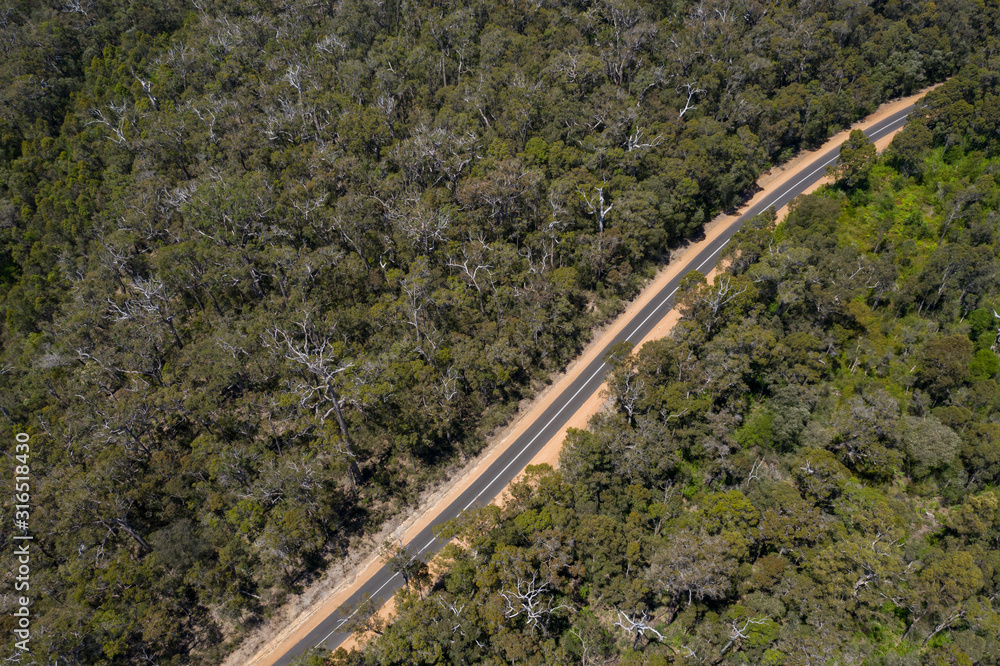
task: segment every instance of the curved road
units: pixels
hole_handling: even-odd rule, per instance
[[[445,545],[434,537],[433,528],[468,509],[485,505],[492,501],[602,384],[607,368],[602,360],[608,348],[623,341],[638,343],[654,328],[673,306],[672,299],[680,279],[691,270],[707,272],[716,264],[719,253],[745,221],[772,207],[778,210],[823,177],[827,166],[836,163],[839,147],[819,156],[801,171],[806,174],[794,183],[766,197],[747,211],[698,255],[639,312],[579,376],[524,433],[504,451],[461,496],[445,509],[435,521],[416,536],[408,545],[409,553],[426,559]],[[327,617],[301,641],[274,663],[280,666],[287,664],[295,657],[315,646],[324,645],[333,651],[351,635],[338,630],[347,619],[338,611]],[[402,584],[402,578],[383,566],[346,601],[347,606],[356,607],[367,595],[380,607]],[[874,141],[899,128],[913,109],[912,104],[864,131]]]

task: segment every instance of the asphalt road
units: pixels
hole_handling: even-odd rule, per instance
[[[492,501],[550,439],[555,436],[568,420],[603,383],[607,367],[602,361],[606,348],[524,433],[503,452],[461,496],[443,511],[433,524],[422,531],[407,545],[411,554],[427,559],[445,545],[434,537],[433,528],[468,509],[485,505]],[[689,263],[688,268],[667,284],[623,329],[607,348],[623,341],[638,343],[657,325],[673,306],[672,300],[679,281],[690,269],[707,273],[716,263],[720,252],[745,221],[773,206],[778,210],[823,177],[827,166],[836,163],[839,147],[820,156],[802,170],[801,178],[768,196],[750,209]],[[350,635],[338,630],[346,619],[338,610],[326,618],[298,644],[275,662],[278,666],[287,664],[296,656],[315,646],[323,645],[334,650]],[[402,583],[402,577],[383,567],[347,600],[346,606],[354,608],[368,596],[380,607]],[[909,106],[872,127],[866,133],[873,141],[900,127],[914,107]]]

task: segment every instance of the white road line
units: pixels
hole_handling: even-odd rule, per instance
[[[559,415],[605,366],[603,362],[598,368],[562,407],[528,443],[500,472],[494,479],[484,486],[482,490],[462,509],[464,513],[482,494],[488,488],[506,472],[509,468]],[[348,620],[357,612],[357,608],[351,615],[341,620],[316,646],[320,646]],[[372,599],[398,574],[394,574],[371,595]],[[432,539],[409,561],[411,561],[434,543],[436,539]]]
[[[332,631],[323,638],[316,646],[317,648],[321,645],[347,621],[357,613],[357,609],[347,617],[339,621]],[[436,539],[432,539],[412,557],[408,560],[411,562],[436,541]],[[375,598],[378,593],[387,586],[398,573],[391,577],[371,595],[371,598]]]
[[[726,246],[730,242],[731,238],[725,241],[714,251],[704,260],[699,265],[695,270],[699,271],[706,263]]]
[[[671,299],[678,289],[674,288],[660,303],[657,307],[653,309],[633,331],[624,339],[627,341],[638,332],[649,319],[651,317],[665,304]],[[720,246],[701,262],[695,270],[699,270],[714,256],[723,248],[726,246],[731,239],[727,239]]]
[[[886,131],[890,127],[900,122],[907,120],[909,115],[909,111],[908,113],[894,121],[872,132],[872,136]]]
[[[780,195],[776,197],[772,203],[765,207],[761,212],[765,211],[779,201],[783,197],[804,182],[813,176],[817,172],[839,158],[839,154],[814,170]],[[908,115],[902,117],[873,132],[875,134],[883,132],[890,127],[907,119]]]
[[[559,415],[590,381],[605,367],[603,362],[595,372],[556,413],[510,462],[500,472],[496,477],[487,484],[483,488],[462,510],[463,512],[476,502],[486,489],[499,479],[520,456],[527,450],[541,434]],[[787,194],[838,158],[838,155],[816,168],[805,177],[777,197],[760,212],[765,211]],[[655,309],[651,311],[635,329],[624,339],[627,341],[638,332],[647,321],[665,304],[670,300],[676,292],[676,287]],[[694,270],[700,270],[705,264],[728,244],[731,238],[724,242]],[[906,119],[906,116],[886,126],[887,127]],[[433,540],[418,552],[418,554],[431,545]]]
[[[811,173],[781,194],[776,197],[773,201],[762,209],[761,213],[773,206],[784,196],[796,188],[803,182],[811,177],[818,171],[824,168],[839,157],[838,155],[811,172]],[[673,296],[677,289],[676,288],[634,329],[630,335],[626,337],[626,341],[636,334],[648,320],[655,313]],[[725,241],[696,268],[693,270],[699,270],[724,247],[730,242],[731,238]],[[906,119],[907,115],[889,124],[873,133],[874,134],[883,132],[889,127]]]
[[[340,620],[336,625],[320,642],[315,645],[315,647],[322,646],[329,637],[338,631],[340,627],[357,613],[359,609],[355,609],[349,616]],[[375,598],[377,594],[399,574],[395,573],[380,586],[369,598]]]
[[[784,192],[776,197],[772,202],[761,211],[762,213],[774,205],[783,197],[787,194],[792,191],[819,171],[823,169],[828,165],[837,160],[840,154],[837,155],[815,169]]]
[[[808,175],[777,197],[760,211],[762,213],[775,204],[779,200],[789,192],[793,190],[803,182],[811,177],[818,171],[824,168],[833,161],[837,159],[836,156],[813,171]],[[677,289],[675,288],[654,310],[650,312],[638,326],[626,337],[626,341],[638,332],[651,316],[657,312],[675,293]],[[725,241],[714,251],[699,264],[694,270],[699,270],[713,257],[723,248],[727,245],[731,238]]]
[[[464,513],[484,492],[506,472],[509,468],[531,445],[573,400],[593,379],[605,366],[603,362],[598,368],[563,405],[556,413],[509,463],[462,509]],[[357,612],[357,608],[351,615],[341,620],[316,646],[320,646],[348,620]],[[371,595],[372,599],[398,574],[394,574]],[[432,539],[409,561],[411,561],[434,543],[437,539]]]
[[[670,292],[658,306],[647,315],[644,319],[625,339],[626,342],[641,329],[644,324],[648,321],[650,317],[658,311],[660,307],[667,303],[676,292],[678,288],[676,288]]]
[[[534,442],[544,431],[606,365],[603,361],[598,368],[564,404],[556,413],[509,463],[462,509],[462,513],[480,498],[484,491],[501,477],[507,470]],[[763,212],[775,205],[780,199],[838,158],[838,155],[824,163],[777,197],[760,212]],[[644,319],[625,339],[627,341],[640,330],[650,317],[672,298],[678,288],[674,288],[656,308],[647,315]],[[334,629],[319,642],[316,647],[321,645],[346,622],[357,613],[359,609],[355,609],[349,616],[339,621]],[[693,270],[700,270],[705,264],[728,244],[731,238],[725,241]],[[398,575],[398,572],[385,581],[371,596],[373,598]],[[437,540],[433,538],[409,560],[412,561]],[[882,132],[893,125],[907,119],[907,115],[872,133]]]
[[[509,468],[531,445],[544,431],[566,408],[575,398],[593,379],[605,367],[605,363],[602,362],[595,372],[589,377],[552,417],[511,461],[500,471],[496,477],[484,486],[482,490],[461,510],[463,512],[476,502],[483,492],[501,477]]]

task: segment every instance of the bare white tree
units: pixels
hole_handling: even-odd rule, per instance
[[[994,342],[990,349],[996,352],[999,345],[1000,347],[1000,324],[997,327],[997,335]],[[996,319],[1000,319],[1000,316],[994,308],[993,313]]]
[[[332,333],[320,334],[307,319],[297,325],[302,333],[292,335],[277,326],[271,328],[262,337],[263,345],[280,353],[288,360],[301,366],[305,371],[305,380],[294,389],[300,396],[300,406],[312,410],[322,423],[331,415],[335,415],[343,440],[340,451],[348,457],[352,484],[356,483],[360,471],[358,467],[349,430],[342,411],[348,402],[338,393],[337,385],[341,381],[340,376],[356,364],[344,359],[343,346],[334,341]]]
[[[94,11],[94,6],[92,2],[85,0],[68,0],[63,7],[63,12],[80,14],[86,18],[90,18],[90,11]]]
[[[334,55],[338,53],[342,55],[346,54],[347,43],[338,36],[333,33],[322,38],[314,44],[314,48],[323,53]]]
[[[697,106],[692,103],[694,99],[695,95],[705,93],[705,89],[697,88],[697,82],[693,83],[686,83],[679,86],[677,90],[685,89],[686,93],[686,100],[683,109],[679,111],[679,117],[683,117],[685,113],[691,110],[697,109]]]
[[[645,48],[657,33],[657,26],[653,22],[646,20],[641,9],[637,6],[615,0],[604,0],[595,4],[588,14],[589,18],[600,20],[609,28],[601,32],[603,36],[599,41],[600,56],[604,64],[607,76],[615,85],[622,86],[627,85],[643,65],[643,53]]]
[[[109,139],[119,145],[130,147],[126,133],[130,128],[134,129],[135,112],[124,102],[116,104],[112,102],[108,104],[106,108],[93,108],[90,112],[95,119],[85,124],[89,125],[96,124],[105,126],[110,132]]]
[[[294,65],[289,65],[282,79],[288,83],[297,92],[299,100],[301,101],[302,93],[301,66],[299,63]]]
[[[634,365],[626,360],[614,375],[614,379],[609,384],[609,389],[612,395],[626,415],[630,424],[634,424],[638,404],[645,394],[645,384]]]
[[[706,298],[706,302],[711,312],[712,316],[707,328],[711,328],[719,318],[719,314],[724,307],[747,291],[748,287],[744,286],[740,288],[732,283],[731,277],[727,274],[716,281],[714,289],[710,292]]]
[[[109,314],[115,321],[140,320],[149,317],[155,317],[170,330],[179,348],[184,346],[173,323],[174,315],[170,310],[170,304],[175,295],[162,282],[154,278],[147,279],[137,275],[131,275],[126,283],[126,298],[120,300],[109,297],[106,299]]]
[[[167,64],[170,68],[181,75],[183,88],[187,88],[187,76],[193,71],[196,60],[196,51],[182,42],[176,42],[169,47],[164,54],[159,58],[159,62]]]
[[[428,284],[429,274],[426,260],[419,258],[410,273],[400,281],[400,288],[405,296],[403,300],[408,318],[405,322],[414,327],[418,346],[426,335],[421,327],[421,322],[424,318],[425,307],[429,294]],[[430,344],[434,344],[433,339]]]
[[[450,256],[446,264],[453,268],[459,269],[460,273],[477,291],[481,313],[484,313],[483,286],[479,282],[484,279],[479,275],[481,271],[492,281],[493,275],[492,270],[493,266],[486,261],[485,254],[491,249],[482,235],[474,238],[470,233],[469,242],[464,244],[461,249],[462,255],[462,261]]]
[[[602,182],[601,186],[595,186],[594,189],[596,196],[590,196],[578,187],[577,191],[587,206],[589,214],[597,216],[599,231],[603,235],[604,227],[604,222],[608,213],[612,210],[614,204],[605,205],[605,198],[603,193],[606,183]]]
[[[763,462],[763,458],[758,457],[753,464],[749,473],[746,480],[743,485],[748,487],[751,481],[759,479],[760,469]]]
[[[152,93],[152,83],[150,80],[141,78],[132,68],[132,74],[135,79],[140,85],[155,110],[159,109],[157,98]]]
[[[741,627],[738,620],[733,620],[731,624],[730,640],[723,648],[720,653],[719,658],[727,652],[732,646],[740,641],[744,640],[748,637],[746,633],[751,626],[764,624],[768,621],[767,617],[746,618]]]
[[[645,636],[647,632],[656,637],[659,641],[664,641],[664,636],[650,625],[651,619],[644,610],[641,615],[635,614],[630,615],[621,610],[616,608],[618,618],[614,625],[622,628],[628,635],[633,637],[633,642],[632,649],[636,648],[640,637]]]
[[[413,205],[404,210],[389,209],[388,215],[394,226],[402,231],[412,244],[417,253],[428,254],[440,243],[447,242],[446,232],[451,224],[450,215],[445,211],[432,209],[413,201]]]
[[[399,142],[392,154],[409,180],[426,185],[435,185],[443,180],[453,186],[469,164],[475,159],[478,137],[472,132],[459,133],[449,128],[432,128],[425,124],[420,124],[411,132],[410,137]],[[388,116],[392,109],[388,109],[389,100],[381,102],[381,110]],[[393,97],[393,109],[396,103]]]
[[[627,151],[639,150],[643,150],[659,146],[663,142],[663,137],[662,133],[651,139],[643,137],[644,130],[637,126],[631,134],[627,138],[626,145]]]
[[[506,618],[510,619],[523,615],[526,619],[528,626],[534,629],[540,627],[544,630],[549,618],[553,613],[561,609],[568,609],[573,610],[572,606],[564,604],[553,606],[553,599],[548,582],[538,580],[538,575],[537,571],[532,571],[530,579],[525,575],[519,573],[512,582],[513,589],[503,588],[500,593],[506,602],[504,613]]]
[[[446,402],[450,402],[458,393],[457,382],[461,375],[455,370],[454,366],[449,366],[448,370],[441,377],[441,394]]]

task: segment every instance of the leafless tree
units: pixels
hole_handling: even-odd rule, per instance
[[[131,275],[126,284],[126,294],[124,299],[107,298],[108,314],[116,321],[140,321],[147,317],[154,316],[170,330],[179,349],[184,346],[173,322],[175,316],[170,309],[170,304],[175,295],[157,278],[144,278],[138,275]]]
[[[644,19],[643,12],[638,6],[616,0],[604,0],[595,5],[589,14],[598,19],[607,27],[599,33],[600,57],[604,63],[607,76],[617,86],[627,85],[643,65],[642,51],[657,33],[656,25]]]
[[[615,378],[615,398],[622,409],[625,413],[630,424],[634,423],[638,404],[645,394],[645,384],[634,367],[630,366],[621,369]]]
[[[734,645],[749,637],[745,634],[751,626],[765,624],[769,619],[765,617],[746,618],[741,627],[738,620],[733,620],[731,624],[730,639],[728,643],[722,648],[719,655],[713,663],[717,664],[722,661],[722,656]]]
[[[90,12],[94,10],[94,4],[88,0],[67,0],[63,6],[63,11],[69,13],[74,13],[82,15],[86,18],[90,18]]]
[[[158,100],[152,93],[152,83],[150,80],[140,77],[133,68],[131,72],[134,79],[138,82],[155,110],[159,110]]]
[[[354,367],[354,363],[345,359],[343,345],[335,341],[332,333],[319,333],[308,319],[298,325],[301,333],[292,335],[277,326],[270,328],[262,337],[263,345],[280,353],[286,359],[301,366],[305,372],[305,380],[295,388],[300,396],[300,406],[312,409],[322,423],[331,415],[335,415],[343,440],[341,452],[349,458],[352,484],[356,482],[360,472],[353,449],[353,443],[342,411],[348,402],[340,396],[337,387],[343,373]]]
[[[757,457],[751,468],[751,469],[743,485],[748,487],[751,481],[759,479],[760,469],[763,463],[763,458]]]
[[[410,272],[400,283],[400,288],[404,295],[403,302],[408,317],[406,322],[414,328],[418,344],[427,336],[421,326],[421,322],[425,320],[425,308],[429,295],[428,287],[430,274],[426,259],[421,256],[415,263]],[[434,344],[433,339],[430,344]]]
[[[476,155],[478,137],[470,132],[461,133],[446,127],[432,128],[425,124],[421,124],[414,129],[408,138],[398,143],[392,154],[409,181],[428,186],[435,185],[443,180],[452,187]]]
[[[451,217],[446,211],[430,208],[417,201],[412,201],[410,206],[403,210],[393,209],[389,210],[389,217],[395,227],[402,231],[418,253],[430,254],[438,244],[447,242],[446,233],[451,224]]]
[[[644,610],[641,614],[634,614],[630,615],[621,610],[616,608],[617,619],[613,626],[621,627],[628,635],[633,637],[632,649],[636,649],[640,637],[645,636],[647,632],[656,637],[659,641],[663,641],[664,637],[661,633],[651,626],[650,621],[652,620]]]
[[[111,102],[104,108],[95,108],[90,110],[91,116],[95,119],[85,124],[90,125],[95,124],[104,125],[111,133],[110,139],[117,144],[127,148],[131,147],[126,132],[134,131],[136,115],[135,111],[125,102],[117,103]]]
[[[589,214],[597,217],[599,228],[599,232],[603,235],[605,217],[612,209],[614,204],[605,205],[605,200],[603,191],[607,184],[602,181],[602,184],[593,188],[596,193],[596,197],[588,194],[578,187],[577,192],[583,200],[587,207]]]
[[[678,87],[678,92],[683,88],[686,92],[686,99],[684,104],[684,108],[679,111],[679,117],[683,117],[686,112],[697,109],[698,107],[692,103],[696,95],[706,93],[705,89],[697,88],[697,82],[692,83],[685,83]]]
[[[995,352],[1000,344],[1000,325],[997,325],[997,334],[994,342],[990,349]],[[1000,314],[994,309],[992,309],[995,319],[1000,319]],[[995,324],[998,322],[994,322]]]
[[[663,137],[662,133],[651,139],[643,137],[644,131],[641,127],[636,126],[632,133],[627,137],[626,146],[627,151],[644,150],[658,146],[663,142]]]
[[[540,627],[545,633],[548,620],[554,612],[563,609],[572,609],[571,605],[563,604],[553,606],[553,596],[550,592],[550,587],[548,581],[540,581],[537,571],[532,570],[529,578],[523,573],[517,574],[511,582],[512,587],[505,587],[500,593],[506,602],[504,612],[506,618],[511,619],[523,615],[529,627],[536,629]]]
[[[323,37],[315,43],[314,48],[318,51],[332,55],[338,53],[342,55],[346,54],[347,44],[345,41],[335,34],[331,34]]]
[[[158,61],[167,65],[173,70],[181,75],[183,89],[188,87],[187,77],[194,69],[194,65],[197,60],[195,50],[190,48],[182,42],[176,42],[170,46]]]
[[[548,200],[551,212],[550,220],[542,229],[542,267],[547,264],[551,268],[555,268],[556,248],[561,242],[559,235],[568,220],[569,210],[566,199],[569,194],[568,188],[554,186],[549,189]]]
[[[710,330],[717,320],[722,309],[728,304],[746,292],[749,288],[745,285],[741,286],[734,285],[730,275],[727,274],[716,280],[714,289],[709,292],[706,298],[706,303],[711,313],[711,319],[708,326]]]
[[[450,267],[458,269],[460,273],[477,291],[481,313],[484,313],[483,286],[479,283],[482,279],[479,275],[480,271],[490,278],[491,284],[493,275],[492,271],[493,266],[486,261],[486,254],[490,249],[483,236],[475,237],[470,235],[469,241],[462,246],[462,261],[450,256],[446,264]]]

